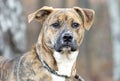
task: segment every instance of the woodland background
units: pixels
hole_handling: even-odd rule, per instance
[[[94,24],[90,30],[91,31],[86,31],[84,40],[80,48],[80,53],[77,60],[77,73],[81,75],[86,81],[120,81],[120,0],[0,0],[0,55],[2,55],[9,59],[16,57],[17,55],[21,55],[31,49],[34,44],[36,43],[38,36],[40,32],[41,24],[35,21],[29,24],[27,21],[27,16],[31,13],[44,6],[48,6],[64,8],[78,6],[84,8],[90,8],[95,10],[95,20]]]

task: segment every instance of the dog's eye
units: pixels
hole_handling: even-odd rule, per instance
[[[60,26],[61,25],[57,22],[55,23],[54,23],[51,25],[55,28],[59,28]]]
[[[72,27],[75,28],[79,27],[79,23],[74,22],[73,24],[72,22]]]

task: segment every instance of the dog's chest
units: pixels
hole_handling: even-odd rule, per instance
[[[58,69],[57,73],[61,75],[64,75],[71,76],[72,68],[76,60],[78,53],[79,52],[73,52],[70,54],[61,54],[57,52],[55,52],[54,55],[55,61],[56,59]],[[61,77],[59,77],[55,75],[52,74],[52,80],[55,81],[65,81],[65,78]]]

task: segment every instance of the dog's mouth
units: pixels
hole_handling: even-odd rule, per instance
[[[72,52],[77,50],[77,45],[76,41],[70,42],[60,42],[60,40],[59,40],[55,43],[54,47],[55,51],[59,52],[64,51],[72,51]]]

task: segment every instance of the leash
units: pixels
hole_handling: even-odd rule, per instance
[[[34,48],[34,50],[39,60],[42,64],[44,68],[45,68],[51,73],[60,77],[67,78],[72,78],[70,76],[64,75],[59,74],[46,63],[43,59],[43,58],[38,55],[36,48]],[[77,74],[73,77],[79,81],[84,81],[84,79],[79,75]]]

